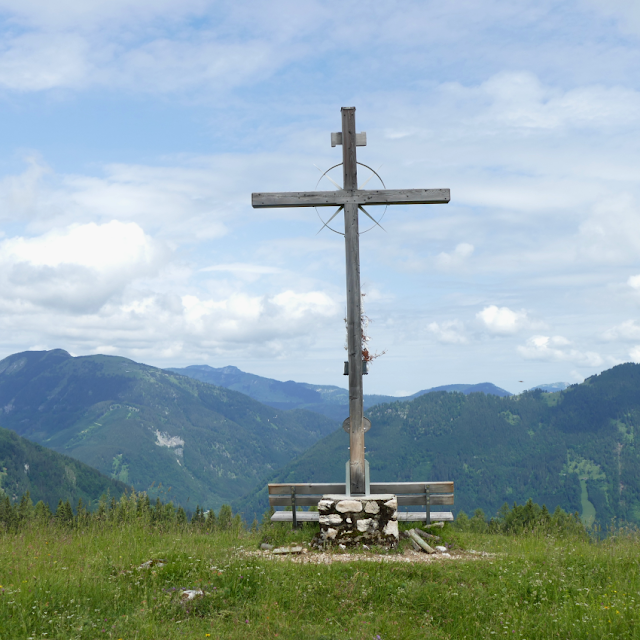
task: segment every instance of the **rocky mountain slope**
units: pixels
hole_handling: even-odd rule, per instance
[[[166,500],[171,499],[187,507],[196,505],[216,508],[246,493],[263,478],[337,428],[337,424],[324,416],[302,410],[284,411],[265,406],[245,395],[123,358],[102,355],[73,357],[63,350],[17,353],[0,361],[0,426],[12,430],[21,436],[79,460],[118,480]]]

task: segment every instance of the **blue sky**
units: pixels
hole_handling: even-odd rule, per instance
[[[340,161],[340,148],[330,148],[330,132],[340,130],[340,106],[356,106],[358,129],[368,133],[368,147],[359,149],[359,160],[378,169],[388,188],[451,188],[450,205],[388,208],[383,227],[361,236],[362,276],[373,351],[386,350],[366,379],[365,392],[404,394],[440,384],[490,381],[514,392],[545,382],[575,382],[624,361],[640,361],[639,71],[640,4],[624,0],[437,2],[210,2],[203,0],[0,1],[0,357],[26,349],[63,348],[76,355],[108,352],[159,366],[229,365],[274,378],[343,385],[345,284],[343,239],[325,230],[313,210],[252,210],[250,192],[314,189],[322,170]]]

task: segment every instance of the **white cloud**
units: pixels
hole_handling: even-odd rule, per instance
[[[32,155],[25,158],[28,167],[20,174],[4,176],[0,181],[0,220],[16,221],[30,218],[37,212],[41,194],[41,179],[52,171],[36,156]]]
[[[0,49],[0,87],[18,91],[40,91],[60,87],[77,87],[84,83],[90,74],[91,66],[88,62],[88,44],[82,37],[71,34],[26,34],[15,38],[5,40]]]
[[[629,355],[632,361],[640,364],[640,345],[638,345],[634,347],[629,351]]]
[[[198,270],[201,273],[230,274],[234,278],[243,282],[252,283],[257,281],[264,276],[280,276],[287,275],[283,269],[277,267],[259,264],[243,263],[225,263],[205,267]]]
[[[457,83],[442,84],[441,91],[444,99],[456,105],[457,109],[466,108],[467,103],[475,106],[475,114],[468,117],[467,125],[475,126],[485,133],[498,133],[498,129],[527,134],[569,128],[621,126],[639,122],[640,92],[621,86],[588,85],[567,90],[544,83],[530,70],[499,72],[477,86],[463,86]]]
[[[608,330],[604,334],[604,339],[611,341],[633,341],[640,340],[640,325],[633,320],[628,320]]]
[[[627,282],[628,285],[635,289],[636,289],[640,290],[640,275],[630,276]]]
[[[621,30],[626,33],[640,33],[640,7],[635,0],[582,0],[586,5],[597,9],[606,16],[615,18],[617,21]]]
[[[531,326],[525,311],[513,311],[507,307],[498,307],[494,304],[486,307],[481,311],[476,314],[476,317],[490,333],[498,335],[511,335],[526,327]]]
[[[124,223],[114,220],[106,224],[99,225],[92,223],[81,225],[74,225],[62,230],[54,230],[43,236],[32,238],[17,237],[5,240],[0,245],[0,261],[17,263],[24,262],[36,266],[57,267],[64,264],[79,265],[102,271],[110,270],[116,268],[129,269],[137,264],[149,264],[153,262],[156,251],[150,239],[136,223]]]
[[[176,20],[181,17],[202,13],[208,3],[206,0],[92,0],[88,2],[81,0],[58,0],[54,3],[37,0],[0,0],[0,10],[11,15],[16,22],[46,29],[92,28],[110,22],[125,22],[135,25],[141,21],[149,21],[161,17],[167,21]]]
[[[474,252],[474,246],[468,243],[460,243],[455,247],[454,251],[450,253],[442,252],[436,257],[436,264],[439,269],[444,270],[448,270],[460,268],[465,262]]]
[[[538,360],[548,362],[569,362],[579,366],[599,367],[603,365],[605,361],[599,354],[589,351],[583,352],[570,348],[571,342],[562,336],[546,336],[539,335],[530,337],[524,346],[520,345],[517,349],[521,356],[527,360]]]
[[[633,196],[623,194],[594,205],[592,213],[586,221],[580,225],[577,241],[577,249],[582,259],[615,264],[635,259],[640,252],[640,207]],[[635,280],[630,279],[629,283],[632,287]]]
[[[428,326],[429,331],[433,333],[439,342],[446,344],[466,344],[468,341],[463,323],[456,319],[457,320],[444,321],[440,323],[434,322],[430,323]]]
[[[157,273],[168,257],[166,249],[151,239],[137,224],[112,221],[105,224],[72,225],[63,229],[56,229],[37,237],[14,237],[0,241],[0,278],[3,300],[48,307],[72,309],[77,312],[94,311],[104,305],[111,296],[121,293],[132,280]]]

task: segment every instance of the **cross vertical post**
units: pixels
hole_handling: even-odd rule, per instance
[[[347,304],[347,337],[349,388],[349,428],[350,440],[349,485],[351,495],[365,494],[367,487],[367,482],[364,440],[365,426],[363,412],[363,391],[362,326],[359,249],[359,208],[370,217],[363,205],[426,204],[447,204],[450,199],[450,189],[423,189],[367,190],[358,188],[356,146],[366,146],[366,133],[355,134],[355,107],[345,107],[341,109],[342,133],[331,133],[331,146],[343,145],[343,188],[336,191],[321,191],[252,193],[252,204],[254,208],[304,207],[340,207],[344,208],[346,263]],[[339,208],[329,220],[329,222],[338,214]]]
[[[344,204],[347,300],[347,341],[349,370],[350,480],[350,491],[352,495],[365,493],[365,458],[363,412],[362,341],[360,269],[359,252],[359,234],[358,203]],[[358,189],[357,174],[355,107],[341,108],[342,122],[343,173],[343,189],[347,192],[352,192]]]

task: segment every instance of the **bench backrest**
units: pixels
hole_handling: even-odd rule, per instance
[[[395,482],[388,483],[370,482],[370,490],[372,494],[384,494],[388,493],[397,495],[398,506],[416,506],[425,505],[426,489],[429,490],[430,505],[454,505],[454,482]],[[295,495],[295,506],[316,506],[324,494],[344,494],[346,490],[346,483],[270,483],[268,486],[270,507],[292,507]]]

